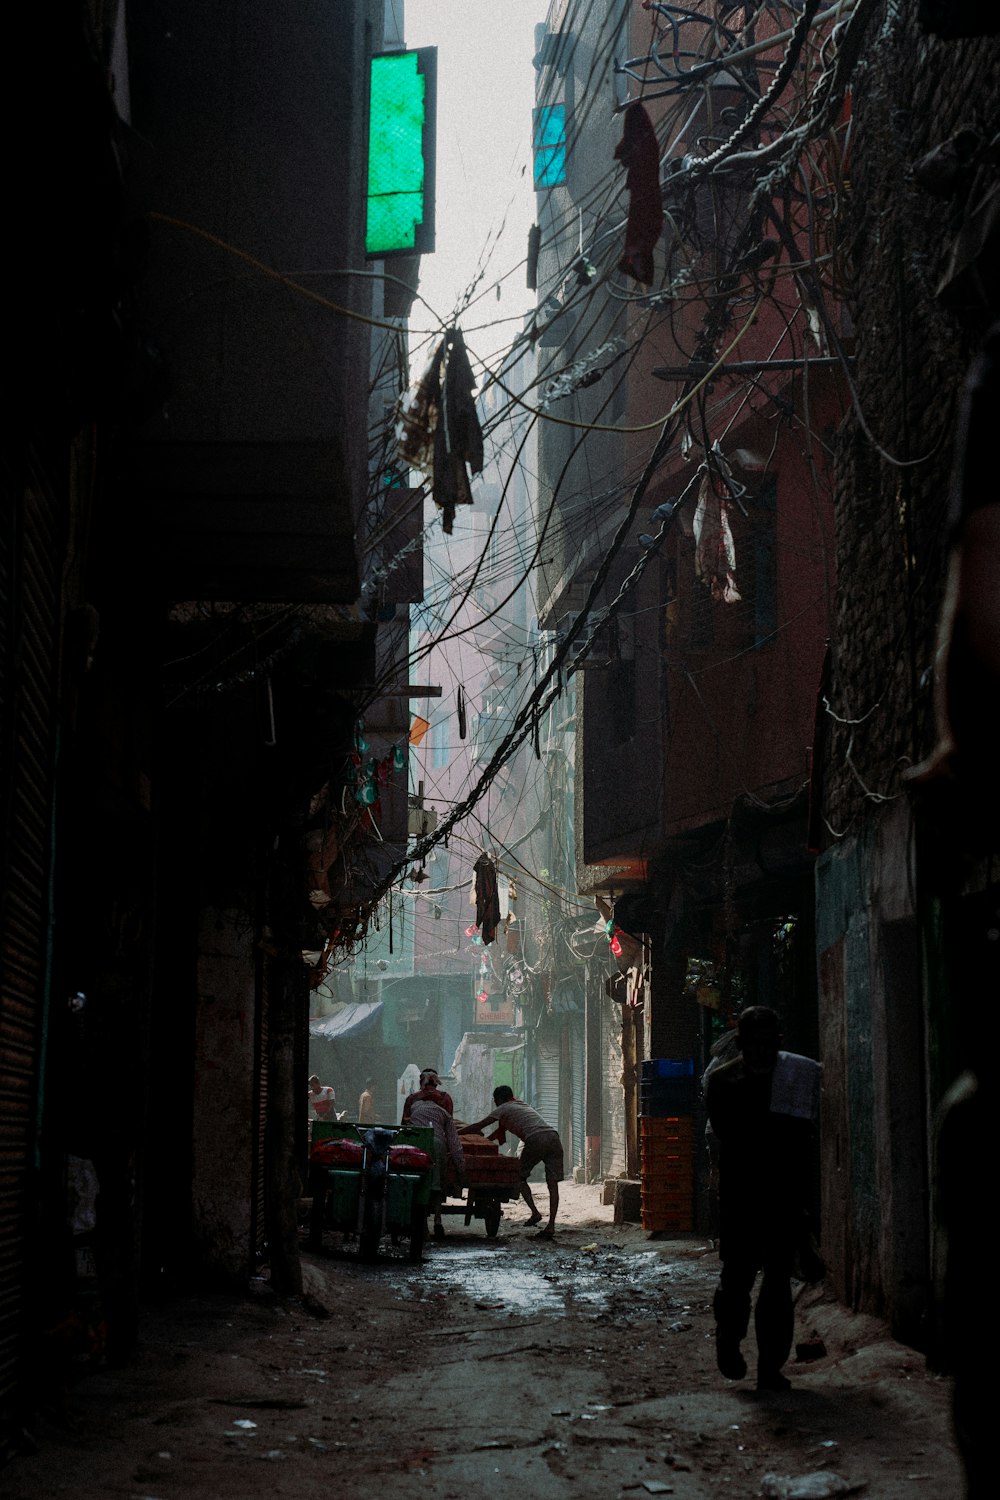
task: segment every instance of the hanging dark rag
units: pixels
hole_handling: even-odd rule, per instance
[[[472,392],[475,383],[461,331],[452,327],[439,343],[415,390],[402,399],[399,426],[399,454],[404,463],[420,469],[432,479],[432,497],[442,511],[443,532],[451,534],[456,504],[473,504],[467,464],[475,474],[483,469],[484,450],[483,437]]]
[[[451,534],[455,505],[472,503],[472,493],[466,465],[475,473],[482,472],[484,456],[483,437],[472,392],[475,383],[461,332],[454,328],[448,330],[442,343],[440,416],[434,434],[433,498],[443,511],[442,527],[445,533]]]
[[[660,180],[659,146],[651,120],[643,105],[637,101],[629,106],[624,115],[624,134],[613,155],[627,168],[626,186],[631,196],[626,226],[625,251],[618,264],[618,269],[644,285],[652,284],[654,274],[653,252],[662,230],[664,218]]]
[[[482,944],[487,945],[495,940],[496,932],[500,919],[500,913],[497,875],[493,863],[486,855],[482,855],[474,864],[476,905],[476,920],[479,927]]]

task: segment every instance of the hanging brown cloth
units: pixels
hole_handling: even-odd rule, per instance
[[[476,862],[474,866],[476,909],[476,919],[482,942],[485,946],[494,941],[500,920],[500,909],[497,877],[494,863],[484,853]]]
[[[653,252],[662,230],[664,218],[660,180],[659,146],[650,117],[642,104],[636,100],[625,111],[623,136],[613,155],[627,168],[626,185],[630,195],[624,254],[618,264],[619,270],[645,285],[651,284],[654,276]]]
[[[451,535],[456,505],[473,503],[467,466],[475,473],[482,472],[484,457],[483,437],[472,392],[475,382],[461,332],[454,327],[446,332],[416,387],[401,400],[397,430],[401,460],[421,470],[431,478],[433,499],[443,512],[443,531]]]
[[[482,471],[484,456],[483,437],[472,393],[475,383],[461,331],[449,328],[444,340],[441,373],[441,415],[434,434],[433,498],[443,511],[443,530],[450,535],[456,504],[473,504],[467,464],[475,474]]]

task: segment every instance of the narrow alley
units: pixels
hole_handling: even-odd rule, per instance
[[[422,1486],[452,1500],[642,1500],[645,1495],[756,1500],[983,1500],[996,1492],[980,1274],[990,995],[1000,995],[1000,792],[988,704],[1000,700],[1000,506],[991,484],[1000,418],[1000,3],[956,0],[45,0],[15,7],[11,54],[30,81],[31,124],[13,137],[14,342],[0,468],[0,1491],[14,1500],[394,1500]]]
[[[758,1395],[750,1382],[725,1382],[715,1370],[711,1300],[718,1258],[703,1238],[655,1239],[633,1224],[615,1225],[596,1187],[565,1183],[563,1224],[552,1244],[522,1226],[522,1207],[508,1207],[497,1240],[457,1218],[417,1267],[385,1247],[376,1266],[364,1266],[338,1236],[326,1236],[322,1255],[306,1256],[307,1293],[301,1301],[276,1298],[262,1281],[247,1298],[190,1296],[148,1313],[137,1365],[127,1371],[102,1370],[72,1390],[64,1423],[47,1421],[41,1453],[16,1459],[4,1476],[9,1500],[65,1493],[77,1500],[168,1500],[177,1497],[397,1497],[423,1486],[448,1499],[510,1491],[532,1500],[562,1497],[840,1496],[858,1492],[883,1500],[960,1494],[959,1466],[948,1435],[948,1382],[927,1373],[923,1359],[891,1339],[877,1319],[849,1314],[817,1289],[804,1289],[798,1299],[796,1337],[802,1355],[789,1365],[791,1393]],[[810,1479],[812,1488],[782,1487],[769,1477]]]

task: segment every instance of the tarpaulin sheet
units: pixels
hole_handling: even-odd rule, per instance
[[[360,1036],[379,1021],[383,1008],[383,1001],[361,1003],[346,1003],[330,1015],[309,1020],[309,1033],[311,1037],[334,1041]]]

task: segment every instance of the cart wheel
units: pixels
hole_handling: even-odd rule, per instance
[[[412,1218],[408,1254],[409,1262],[418,1263],[422,1261],[426,1232],[426,1216],[422,1207],[418,1205],[414,1207]]]
[[[486,1235],[492,1238],[497,1235],[502,1216],[502,1209],[498,1202],[489,1204],[484,1213],[484,1223]]]
[[[363,1261],[370,1263],[377,1261],[380,1240],[381,1236],[376,1231],[365,1231],[359,1237],[359,1258]]]

